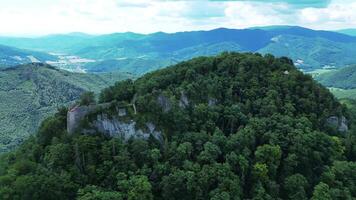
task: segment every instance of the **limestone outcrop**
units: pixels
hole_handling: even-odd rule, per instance
[[[171,104],[170,99],[165,96],[161,94],[161,96],[160,94],[157,98],[157,102],[161,108],[162,108],[163,112],[168,112],[172,109],[172,105]]]
[[[187,108],[189,105],[189,100],[185,93],[186,92],[181,92],[181,96],[179,102],[179,107],[183,108]]]
[[[343,132],[347,132],[348,130],[347,119],[343,116],[339,117],[335,116],[332,116],[327,119],[327,123],[328,125],[333,127],[337,129],[338,131]]]
[[[139,129],[136,127],[136,123],[134,120],[130,120],[126,122],[121,120],[118,118],[114,118],[110,119],[106,114],[99,114],[101,115],[97,115],[97,119],[92,123],[93,128],[97,129],[99,132],[104,134],[110,137],[114,137],[121,138],[126,141],[130,139],[131,138],[137,138],[148,139],[151,135],[159,141],[163,142],[163,139],[162,134],[160,131],[156,130],[156,126],[153,123],[149,122],[145,124],[145,129]]]
[[[76,106],[69,110],[67,114],[67,130],[69,134],[73,134],[75,131],[79,131],[84,134],[92,134],[98,132],[110,137],[114,137],[121,138],[126,141],[132,138],[138,138],[147,139],[151,136],[153,137],[162,143],[163,141],[163,135],[161,131],[157,130],[155,125],[151,122],[145,123],[145,127],[141,128],[137,128],[136,121],[127,119],[128,111],[128,107],[116,107],[117,112],[115,116],[110,116],[110,117],[106,114],[101,112],[97,114],[95,114],[98,110],[108,108],[113,105],[109,103],[103,104],[84,106]],[[88,115],[93,113],[96,115],[96,119],[90,122],[89,126],[82,130],[78,130],[80,127],[81,121]]]

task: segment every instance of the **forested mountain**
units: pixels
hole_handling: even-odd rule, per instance
[[[147,74],[137,80],[119,82],[103,91],[100,96],[101,105],[111,103],[111,107],[103,107],[84,117],[79,128],[72,134],[67,134],[67,109],[63,108],[43,122],[36,136],[27,141],[16,151],[7,154],[2,157],[0,165],[0,199],[86,199],[221,199],[310,199],[317,200],[339,199],[339,200],[356,198],[356,143],[353,123],[354,119],[347,109],[338,102],[328,90],[295,68],[292,61],[286,57],[276,58],[270,55],[225,53],[215,57],[199,57],[168,68]],[[137,128],[142,129],[144,124],[153,124],[163,134],[163,141],[153,138],[124,140],[119,137],[113,138],[104,134],[98,129],[91,129],[92,125],[101,120],[109,121],[113,119],[122,124],[137,122]],[[81,106],[90,104],[88,96],[83,96]],[[129,111],[123,115],[119,108],[128,106]],[[341,124],[348,126],[349,130],[338,128]]]
[[[16,37],[0,37],[0,44],[2,44],[20,48],[27,49],[44,51],[51,52],[55,52],[61,49],[63,49],[63,51],[67,51],[68,47],[72,46],[92,37],[94,37],[93,36],[81,33],[71,33],[67,34],[56,34],[40,37],[36,37],[32,38],[30,37],[26,38],[24,37],[20,38]]]
[[[47,65],[33,63],[2,70],[0,70],[0,122],[1,126],[0,133],[0,152],[6,151],[16,146],[31,134],[36,132],[40,122],[48,116],[53,114],[59,106],[65,105],[76,100],[84,91],[92,91],[99,92],[102,88],[107,87],[117,81],[131,76],[124,74],[111,73],[95,75],[91,74],[80,74],[63,71]]]
[[[338,30],[337,32],[345,34],[352,36],[356,36],[356,29],[341,29],[343,30]]]
[[[19,49],[12,47],[1,45],[0,46],[0,69],[17,65],[22,64],[24,64],[34,62],[40,62],[53,61],[57,60],[57,57],[46,53],[39,52],[27,50]]]
[[[328,87],[333,87],[345,89],[355,89],[356,87],[356,65],[352,65],[352,66],[345,67],[338,70],[331,71],[327,73],[319,74],[321,75],[316,76],[316,79],[324,85]]]
[[[328,70],[325,72],[315,75],[314,78],[325,86],[330,88],[330,89],[335,96],[341,99],[346,98],[348,98],[356,100],[356,65],[352,65],[350,66],[344,67],[340,69],[332,70]]]
[[[37,38],[0,38],[0,44],[35,50],[40,50],[50,52],[58,52],[82,57],[94,61],[82,65],[88,72],[121,71],[141,74],[198,56],[216,55],[224,51],[271,53],[278,56],[288,56],[294,60],[298,68],[308,71],[325,67],[338,67],[356,63],[356,53],[352,50],[356,48],[356,37],[335,32],[327,31],[318,31],[300,27],[288,26],[275,26],[271,27],[259,27],[241,30],[221,28],[208,31],[195,31],[189,32],[167,33],[160,32],[151,34],[119,33],[95,36],[82,34],[54,35]]]

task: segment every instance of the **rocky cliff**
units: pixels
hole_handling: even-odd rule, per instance
[[[163,142],[163,135],[161,131],[157,130],[155,125],[151,122],[146,122],[143,128],[138,128],[136,122],[128,116],[128,107],[118,107],[111,103],[105,103],[107,104],[102,104],[86,106],[76,106],[68,111],[67,116],[67,130],[69,134],[74,134],[72,133],[78,132],[86,134],[92,134],[98,132],[110,137],[114,137],[121,138],[126,141],[132,138],[138,138],[147,139],[151,136],[161,142]],[[95,120],[89,122],[89,124],[85,127],[81,127],[82,121],[89,115],[95,115]],[[102,111],[109,108],[109,107],[114,106],[116,111],[114,115],[109,115]]]

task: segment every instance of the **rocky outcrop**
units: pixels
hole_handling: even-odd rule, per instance
[[[103,109],[107,108],[112,104],[108,103],[104,103],[106,104],[91,105],[87,106],[80,106],[78,105],[70,109],[67,114],[67,131],[69,134],[73,134],[79,126],[80,125],[80,121],[87,115],[92,112],[93,112],[98,109]]]
[[[118,114],[118,116],[122,117],[127,115],[127,110],[124,108],[117,108]]]
[[[163,142],[163,139],[162,134],[160,131],[156,130],[156,126],[153,123],[149,122],[145,124],[146,128],[145,130],[136,128],[136,122],[132,120],[131,120],[127,122],[122,121],[118,118],[115,118],[109,119],[107,115],[105,114],[101,114],[99,115],[98,115],[96,120],[92,123],[93,128],[97,129],[99,132],[104,134],[110,137],[114,137],[121,138],[126,141],[130,139],[131,138],[138,138],[147,139],[151,136],[155,138],[159,141]]]
[[[327,123],[328,125],[333,127],[337,129],[337,130],[341,132],[345,132],[348,131],[347,119],[343,116],[339,117],[335,116],[332,116],[327,119]]]
[[[76,106],[74,107],[68,111],[67,116],[67,131],[69,134],[73,134],[77,129],[79,126],[81,120],[89,113],[96,108],[89,106]]]
[[[208,106],[211,107],[216,105],[218,101],[216,100],[218,99],[213,98],[209,98],[208,101]]]
[[[163,143],[163,136],[161,131],[156,130],[156,126],[151,122],[147,122],[144,128],[137,128],[135,120],[123,120],[124,117],[127,117],[128,113],[127,111],[127,107],[116,107],[117,114],[113,117],[109,118],[107,114],[100,113],[96,115],[96,119],[94,121],[90,122],[89,127],[79,131],[84,134],[93,134],[99,132],[107,136],[121,138],[126,141],[132,138],[138,138],[147,139],[151,136]],[[67,114],[67,130],[69,134],[72,134],[80,128],[81,121],[85,118],[88,114],[96,112],[100,109],[104,109],[108,108],[112,105],[109,103],[105,104],[102,104],[86,106],[76,106],[69,110]]]
[[[163,112],[169,112],[172,108],[171,102],[170,102],[169,98],[168,98],[165,96],[161,94],[161,96],[160,94],[157,98],[157,102],[159,106],[160,104],[161,109],[162,107]]]
[[[189,105],[189,100],[185,93],[183,92],[181,92],[181,96],[179,102],[179,107],[183,108],[187,108]]]

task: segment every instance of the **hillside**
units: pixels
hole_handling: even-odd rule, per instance
[[[52,114],[61,106],[74,101],[85,91],[90,91],[99,92],[102,88],[107,87],[117,81],[130,76],[123,74],[104,74],[100,75],[84,74],[77,74],[59,70],[47,65],[37,64],[29,64],[4,70],[0,70],[0,122],[1,126],[0,133],[0,152],[5,151],[17,145],[31,134],[35,133],[39,124],[43,119]]]
[[[344,89],[355,89],[356,87],[356,65],[352,65],[352,66],[345,67],[338,70],[331,71],[327,73],[319,74],[321,75],[316,76],[316,79],[324,85],[328,87],[332,87]]]
[[[351,66],[340,68],[342,69],[334,70],[328,70],[325,72],[316,75],[314,78],[321,83],[326,86],[329,87],[330,91],[338,98],[341,99],[345,98],[356,99],[356,65],[351,65]]]
[[[336,31],[343,34],[346,34],[352,36],[356,36],[356,29],[344,29]]]
[[[280,56],[287,56],[293,59],[296,63],[298,68],[309,71],[326,67],[339,67],[356,63],[356,54],[354,50],[356,47],[356,37],[340,33],[329,31],[321,31],[313,30],[301,27],[289,26],[273,26],[271,27],[259,27],[247,29],[231,29],[221,28],[208,31],[194,31],[188,32],[166,33],[161,32],[149,34],[138,34],[129,32],[95,36],[79,34],[61,35],[54,35],[37,38],[0,38],[0,44],[8,45],[28,49],[63,53],[69,55],[75,55],[93,61],[88,63],[83,63],[82,68],[90,72],[103,71],[122,71],[134,73],[141,75],[148,72],[165,67],[170,64],[190,59],[197,56],[205,56],[216,55],[222,52],[229,51],[269,53]],[[125,68],[122,64],[124,62],[129,67]],[[57,41],[61,41],[59,45]]]
[[[173,199],[294,199],[351,199],[356,197],[355,181],[356,177],[356,143],[353,126],[354,120],[346,108],[339,103],[328,90],[296,69],[289,58],[275,58],[269,55],[225,53],[215,57],[202,57],[183,62],[165,69],[150,73],[134,81],[122,81],[104,90],[100,96],[100,103],[77,124],[78,128],[69,134],[67,130],[67,122],[72,123],[71,113],[95,107],[83,97],[81,105],[70,110],[67,117],[67,110],[63,109],[43,122],[36,136],[30,139],[16,151],[5,155],[0,160],[0,196],[4,199],[80,199]]]
[[[336,68],[351,64],[355,64],[356,52],[354,51],[356,43],[350,42],[337,42],[321,37],[310,37],[290,35],[280,35],[271,39],[274,41],[258,51],[261,53],[270,53],[277,56],[287,56],[293,58],[296,64],[296,66],[307,71],[318,69],[326,67]]]
[[[39,52],[27,50],[19,49],[12,47],[0,45],[0,69],[13,66],[34,62],[40,62],[53,61],[57,60],[57,57],[55,56],[50,55],[46,53]]]

